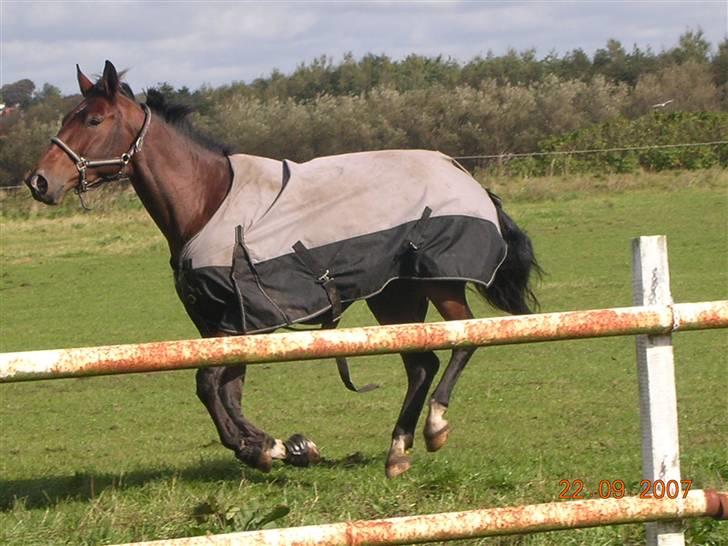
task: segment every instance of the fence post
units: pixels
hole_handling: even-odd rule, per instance
[[[680,473],[677,406],[672,340],[671,334],[637,336],[637,360],[640,406],[642,445],[643,476],[653,487],[657,479],[666,484],[670,479],[680,483]],[[633,260],[633,305],[672,305],[671,298],[666,236],[644,236],[632,240]],[[681,521],[646,523],[647,545],[652,546],[684,546],[684,538]]]

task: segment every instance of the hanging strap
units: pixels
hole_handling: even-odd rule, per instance
[[[409,236],[408,245],[411,249],[417,251],[424,242],[424,228],[432,213],[432,209],[429,207],[425,207],[422,215],[415,223],[412,227],[408,235]]]
[[[231,275],[234,291],[238,301],[238,305],[240,312],[242,329],[244,333],[247,328],[244,295],[240,286],[238,275],[240,264],[245,263],[249,263],[249,257],[245,245],[242,225],[236,226],[235,235],[236,242],[233,253],[233,257]]]
[[[379,388],[379,384],[370,383],[360,387],[356,387],[351,378],[347,359],[344,357],[335,357],[337,368],[341,381],[348,390],[361,394]],[[325,325],[322,325],[322,329],[335,329],[338,325],[338,321],[335,323],[329,323]]]
[[[322,286],[326,293],[331,306],[331,323],[337,322],[342,313],[342,309],[341,300],[332,277],[329,269],[323,267],[301,241],[297,241],[292,247],[294,251],[299,258],[316,279],[316,283]]]
[[[300,240],[293,245],[293,250],[306,267],[313,275],[316,279],[316,283],[321,285],[325,291],[328,299],[331,305],[331,316],[330,320],[323,322],[321,328],[324,329],[334,329],[338,326],[341,315],[343,311],[340,296],[329,269],[324,268]],[[367,392],[375,389],[380,386],[376,384],[368,384],[358,388],[352,382],[347,359],[344,357],[336,357],[337,368],[341,379],[346,388],[354,392],[361,393]]]

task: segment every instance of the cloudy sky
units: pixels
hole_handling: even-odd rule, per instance
[[[728,34],[728,0],[702,1],[464,1],[448,0],[424,2],[410,1],[279,1],[66,1],[0,0],[0,85],[30,77],[39,88],[46,81],[61,88],[64,93],[76,92],[75,66],[77,62],[88,75],[99,74],[107,57],[120,69],[129,68],[128,82],[137,90],[166,81],[177,87],[185,85],[194,90],[206,83],[215,86],[234,81],[250,81],[278,69],[288,74],[299,64],[325,54],[338,61],[349,51],[358,58],[369,52],[399,59],[411,53],[432,56],[440,54],[464,61],[491,51],[498,56],[512,47],[520,51],[535,47],[539,58],[551,51],[562,53],[580,47],[590,54],[614,37],[630,50],[633,45],[658,51],[675,45],[680,33],[701,28],[714,47]]]

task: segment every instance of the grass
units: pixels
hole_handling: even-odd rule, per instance
[[[633,339],[602,339],[480,349],[458,385],[449,416],[454,427],[449,444],[437,454],[426,454],[418,437],[411,471],[392,482],[382,476],[389,435],[404,392],[405,380],[397,356],[365,357],[352,360],[355,381],[381,383],[381,389],[358,397],[342,389],[331,361],[252,366],[245,392],[246,415],[278,438],[302,431],[321,446],[325,463],[307,470],[278,466],[267,476],[241,466],[219,444],[209,419],[194,395],[194,373],[187,371],[0,385],[0,544],[97,544],[226,532],[262,526],[266,517],[283,515],[274,525],[287,526],[557,500],[561,479],[581,479],[592,493],[601,480],[625,480],[629,494],[636,494],[641,476],[639,419]],[[101,212],[80,214],[72,203],[61,209],[38,209],[17,197],[5,199],[0,224],[0,350],[7,351],[187,338],[196,335],[173,291],[165,243],[143,211],[124,195],[101,200]],[[630,239],[639,235],[667,234],[669,247],[673,297],[679,302],[725,299],[728,282],[728,185],[725,172],[709,172],[597,179],[548,179],[529,182],[531,189],[494,179],[493,185],[506,199],[507,210],[530,232],[547,275],[538,291],[544,312],[631,305]],[[728,335],[721,329],[675,336],[682,474],[697,487],[727,489],[728,467],[726,411]],[[467,544],[637,544],[643,542],[643,526],[629,525],[473,541]],[[727,526],[703,520],[686,523],[691,544],[727,543]],[[373,323],[364,306],[357,306],[345,318],[347,326]],[[478,316],[492,313],[478,302]]]

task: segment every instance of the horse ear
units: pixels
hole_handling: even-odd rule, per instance
[[[77,63],[77,77],[80,89],[83,96],[87,95],[93,87],[93,83],[82,73],[80,68]]]
[[[111,62],[107,60],[105,66],[102,78],[102,82],[106,95],[110,98],[115,97],[120,88],[120,79],[114,66]]]

